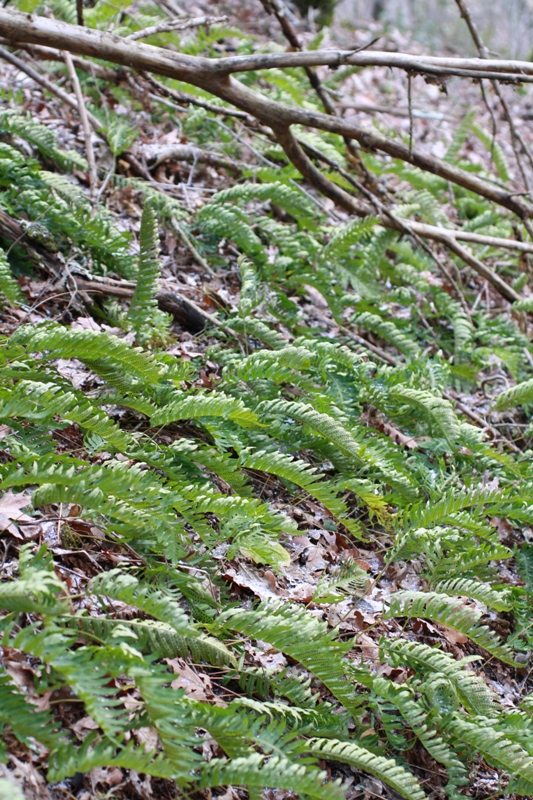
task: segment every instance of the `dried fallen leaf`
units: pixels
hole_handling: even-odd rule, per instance
[[[13,523],[14,521],[29,522],[33,521],[31,517],[21,511],[21,509],[31,505],[31,495],[25,493],[15,494],[9,489],[0,499],[0,531],[7,531],[17,538],[22,538],[17,527]]]

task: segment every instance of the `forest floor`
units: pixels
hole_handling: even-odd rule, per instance
[[[307,608],[346,641],[354,639],[353,655],[373,671],[400,684],[410,670],[383,661],[379,641],[402,634],[427,645],[438,645],[457,660],[470,656],[484,656],[472,666],[506,707],[515,709],[533,689],[533,676],[527,660],[529,639],[522,645],[523,669],[490,657],[465,634],[427,619],[383,618],[393,593],[426,589],[421,556],[390,562],[387,522],[395,507],[361,508],[355,513],[366,534],[360,542],[335,522],[320,503],[305,493],[295,502],[294,492],[279,478],[251,468],[246,474],[254,495],[292,518],[298,533],[282,538],[290,562],[278,568],[247,557],[223,541],[209,551],[213,571],[208,579],[192,559],[188,569],[219,598],[248,610],[255,601],[284,600]],[[176,144],[197,144],[223,158],[224,150],[185,122],[191,111],[132,83],[127,87],[101,89],[102,103],[139,132],[126,154],[112,157],[103,137],[92,135],[100,175],[116,168],[117,175],[147,181],[184,208],[184,215],[193,218],[217,192],[239,183],[244,166],[261,167],[271,158],[252,130],[221,116],[211,126],[232,149],[230,160],[240,168],[167,159],[154,167],[153,154]],[[485,106],[477,84],[454,77],[445,86],[432,84],[388,68],[358,70],[345,77],[334,99],[343,116],[414,141],[428,152],[443,158],[464,118],[474,109],[477,123],[489,132],[496,123],[499,149],[511,166],[510,182],[519,181],[509,130],[491,97]],[[222,237],[215,248],[192,252],[177,230],[168,225],[160,230],[161,266],[160,291],[183,299],[164,350],[197,370],[190,387],[211,391],[223,375],[216,353],[221,341],[213,317],[223,326],[240,309],[239,245]],[[98,615],[101,608],[83,594],[89,580],[112,568],[142,567],[146,560],[135,548],[107,536],[95,518],[86,516],[78,503],[52,503],[30,510],[31,491],[14,488],[0,494],[1,559],[3,579],[16,575],[19,549],[24,544],[46,544],[53,557],[56,571],[73,595],[73,608]],[[59,282],[44,271],[22,269],[17,278],[25,300],[19,307],[7,305],[0,310],[0,334],[10,337],[23,325],[54,321],[74,329],[112,333],[133,346],[137,339],[119,323],[128,300],[117,296],[113,306],[105,306],[121,276],[108,271],[97,290],[88,288],[77,263],[72,272],[82,283]],[[173,783],[116,767],[100,767],[53,784],[46,782],[43,759],[14,738],[8,741],[9,758],[0,775],[17,780],[28,800],[69,798],[175,798]],[[474,380],[453,383],[446,391],[461,418],[484,432],[488,444],[506,457],[519,458],[528,451],[527,417],[522,410],[495,410],[494,397],[516,381],[502,340],[477,371]],[[276,329],[286,341],[318,329],[331,342],[352,340],[352,346],[366,363],[401,365],[403,357],[394,344],[352,322],[350,307],[343,316],[331,310],[329,297],[308,283],[297,292],[291,292],[293,328],[278,320]],[[10,64],[0,59],[1,106],[28,114],[55,134],[61,148],[85,155],[84,133],[77,113]],[[65,725],[81,742],[96,723],[82,708],[52,689],[39,695],[35,663],[21,651],[6,647],[1,660],[10,678],[43,709],[54,707]],[[286,47],[275,18],[267,16],[260,2],[211,2],[184,3],[187,16],[227,16],[224,24],[256,40],[258,48],[271,41]],[[240,694],[239,683],[225,681],[224,670],[178,657],[166,661],[175,678],[172,685],[195,700],[223,704]],[[110,180],[101,198],[118,229],[132,235],[131,253],[138,254],[143,195],[134,186]],[[335,26],[325,32],[321,47],[360,48],[378,37],[379,50],[417,52],[421,49],[398,31],[381,35],[379,27],[349,30]],[[486,281],[456,265],[469,307],[482,310],[491,322],[509,316],[509,304]],[[360,419],[407,453],[424,449],[428,437],[386,417],[376,406],[366,405]],[[445,771],[419,743],[403,751],[402,759],[417,775],[429,798],[444,798]],[[325,767],[332,778],[343,777],[349,800],[399,796],[377,778],[331,762]],[[317,589],[346,562],[356,564],[368,575],[364,591],[319,603]],[[76,454],[94,465],[105,464],[110,454],[89,448],[79,426],[71,424],[54,433],[59,454]],[[506,796],[500,772],[481,759],[463,795],[481,800]],[[514,122],[527,144],[533,146],[533,91],[505,87]],[[78,358],[61,358],[54,363],[60,375],[77,390],[90,396],[101,387],[101,379]],[[246,664],[268,671],[294,667],[294,661],[266,642],[249,639],[245,649]],[[495,514],[490,522],[503,545],[513,550],[533,538],[533,529]],[[462,155],[476,168],[492,172],[494,155],[476,135],[464,136]],[[489,610],[473,599],[469,606],[483,611],[483,622],[504,639],[517,630],[512,613]],[[333,230],[349,221],[349,214],[303,185]],[[153,433],[159,445],[170,445],[181,437],[199,436],[197,426],[185,421]],[[512,588],[526,585],[514,558],[497,562],[498,585]],[[116,406],[108,412],[129,433],[146,429],[138,412]],[[490,262],[513,279],[522,271],[532,274],[527,257],[518,264],[501,255]],[[199,790],[195,797],[235,800],[247,794],[231,788]],[[499,476],[486,469],[475,477],[478,487],[498,494]],[[236,31],[213,45],[218,54],[232,54],[240,43]],[[406,306],[384,300],[384,319],[406,320]],[[423,272],[428,284],[453,292],[439,271]],[[523,358],[522,378],[533,365],[533,356],[527,343],[516,358]],[[402,178],[391,174],[382,178],[390,194],[403,186]],[[531,320],[524,315],[516,323],[525,341],[531,339]],[[89,192],[89,175],[79,168],[72,173],[78,186]],[[292,791],[266,790],[267,800],[290,800]],[[449,203],[441,203],[442,214],[454,219],[456,208],[451,187]],[[439,358],[439,344],[429,340],[424,355]],[[302,25],[298,32],[310,44],[317,33]],[[54,79],[64,84],[64,72],[46,62]],[[424,290],[415,290],[412,303],[425,308]],[[13,432],[9,425],[0,423],[0,443]],[[204,546],[191,536],[191,554]],[[146,744],[153,744],[154,730],[146,728]],[[332,699],[325,688],[316,682],[322,698]],[[128,616],[127,604],[116,604],[119,613]],[[198,244],[203,234],[192,224]],[[425,325],[422,311],[415,325]],[[217,477],[222,492],[229,488]],[[478,346],[490,350],[490,340]]]

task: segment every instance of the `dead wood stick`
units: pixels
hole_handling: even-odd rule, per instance
[[[207,321],[217,325],[221,324],[216,318],[199,308],[194,302],[184,298],[176,292],[162,291],[157,293],[156,298],[159,309],[171,314],[174,318],[183,328],[192,333],[199,333],[204,329]],[[95,280],[88,280],[71,273],[71,278],[77,290],[91,294],[98,294],[123,298],[132,298],[135,290],[135,284],[117,281],[109,282],[95,275]]]
[[[165,85],[158,81],[151,75],[147,73],[141,73],[142,77],[147,81],[162,95],[186,106],[190,104],[203,108],[213,113],[223,116],[231,116],[242,120],[248,124],[257,126],[257,120],[252,116],[245,112],[234,109],[216,105],[207,101],[184,92],[179,91]]]
[[[64,57],[70,78],[78,103],[78,111],[82,125],[84,135],[87,159],[89,170],[90,194],[93,205],[96,201],[98,189],[98,178],[96,168],[96,164],[92,142],[92,133],[86,108],[79,81],[72,59],[70,52],[64,50]]]
[[[246,169],[252,169],[251,165],[233,160],[215,153],[198,148],[192,145],[176,144],[170,145],[149,145],[142,148],[142,151],[149,161],[153,161],[152,168],[167,160],[185,161],[195,163],[206,164],[231,170],[239,173]]]
[[[440,241],[476,271],[479,275],[483,277],[505,298],[512,303],[522,299],[521,295],[504,281],[494,272],[473,255],[472,253],[461,245],[452,237],[445,234]]]
[[[492,77],[491,72],[500,80],[512,79],[523,81],[533,78],[533,63],[528,61],[470,58],[458,58],[427,56],[416,56],[409,54],[378,51],[342,51],[338,49],[326,50],[257,54],[211,59],[166,52],[170,61],[178,62],[185,69],[191,69],[195,72],[206,70],[213,75],[219,76],[240,72],[289,67],[326,66],[337,68],[344,65],[396,67],[412,72],[424,72],[444,74],[468,73],[478,79]],[[52,40],[59,49],[68,49],[65,38],[72,27],[82,37],[88,36],[99,51],[98,40],[102,39],[109,46],[114,42],[128,41],[90,28],[80,32],[78,27],[36,15],[29,15],[3,8],[0,17],[1,33],[12,41],[28,41],[27,35],[32,29],[32,42],[36,44],[47,44]],[[100,58],[96,53],[86,53]]]
[[[183,297],[170,286],[168,290],[158,292],[156,298],[159,309],[171,314],[180,325],[192,333],[200,333],[208,322],[221,330],[234,339],[238,335],[227,325],[222,322],[213,315],[203,309],[190,299]],[[127,281],[112,281],[94,275],[94,280],[81,277],[71,274],[77,289],[89,293],[94,293],[126,298],[134,296],[135,284]]]
[[[161,33],[176,31],[180,31],[204,25],[212,25],[228,21],[228,17],[224,15],[218,17],[202,15],[203,16],[194,17],[188,20],[179,19],[165,22],[145,28],[128,35],[125,38],[131,41],[142,39]]]
[[[499,237],[495,237],[457,229],[442,228],[410,220],[407,222],[413,230],[421,236],[425,238],[432,238],[436,240],[441,240],[440,237],[444,234],[448,237],[458,240],[490,247],[519,251],[525,253],[533,253],[533,242],[523,242],[512,239],[507,239]]]
[[[467,232],[450,231],[416,222],[400,220],[404,225],[408,225],[414,233],[427,238],[433,238],[446,244],[449,237],[491,246],[515,249],[525,252],[533,252],[533,245],[492,237],[484,237],[480,235]],[[193,147],[182,145],[176,145],[159,151],[157,163],[167,158],[177,158],[185,160],[197,160],[235,169],[237,167],[246,168],[246,165],[239,165]],[[78,101],[10,53],[0,47],[0,56],[16,66],[72,107],[78,109]],[[213,274],[211,268],[199,254],[190,241],[184,240],[184,244],[188,247],[196,261],[209,273]],[[352,200],[348,208],[360,215],[372,214],[372,209],[359,206],[355,209],[354,205],[356,201]],[[94,128],[98,130],[100,126],[99,121],[87,111],[87,116]],[[178,233],[183,240],[183,231],[179,227]],[[481,262],[475,260],[477,272]],[[338,203],[340,195],[334,198]],[[472,266],[474,257],[468,263]],[[346,207],[346,203],[341,201],[341,205]],[[469,252],[462,249],[463,254]],[[508,292],[505,296],[510,299]],[[324,183],[321,188],[324,192]],[[496,281],[491,280],[494,286]],[[520,299],[517,294],[515,299]],[[508,287],[510,291],[515,291]],[[453,251],[459,254],[457,250]]]
[[[283,65],[283,60],[277,62],[277,54],[267,54],[267,61],[254,61],[257,57],[238,57],[227,59],[209,59],[184,55],[143,44],[136,44],[104,32],[79,27],[41,17],[27,15],[2,8],[0,12],[0,34],[14,42],[24,41],[39,45],[53,40],[61,49],[110,61],[183,80],[204,89],[253,116],[266,125],[280,129],[297,123],[333,132],[355,139],[365,148],[379,150],[472,191],[514,212],[522,219],[533,217],[533,207],[521,197],[430,155],[423,153],[371,131],[360,128],[342,119],[273,101],[232,78],[227,72],[251,68],[256,64],[262,68]],[[315,63],[330,63],[335,66],[342,62],[337,52],[327,53],[312,53],[290,53],[289,58],[312,57]],[[533,73],[533,65],[527,66],[527,62],[502,62],[524,65]],[[493,63],[474,58],[474,62],[484,65]],[[295,64],[306,65],[305,58]],[[484,77],[483,72],[478,70],[477,77]],[[347,63],[352,63],[349,58],[350,54],[346,54]],[[286,54],[278,54],[282,59],[287,58]]]
[[[49,251],[37,242],[34,242],[31,236],[31,225],[26,229],[21,225],[19,221],[10,216],[0,208],[0,236],[11,242],[11,246],[21,245],[24,249],[24,251],[36,267],[44,269],[48,274],[57,279],[62,273],[64,269],[64,263],[62,259],[55,254]]]
[[[76,0],[77,20],[77,24],[80,26],[84,26],[84,7],[83,0]]]
[[[215,274],[207,261],[199,252],[176,218],[173,217],[170,224],[183,243],[188,249],[196,262],[210,275],[214,278]]]

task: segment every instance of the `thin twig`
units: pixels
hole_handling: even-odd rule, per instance
[[[203,15],[184,21],[180,19],[162,23],[145,28],[128,35],[125,38],[131,41],[147,38],[157,34],[175,31],[180,31],[204,25],[212,25],[222,23],[227,21],[228,17],[226,15],[217,17]]]
[[[408,83],[408,100],[409,122],[409,152],[412,157],[413,143],[413,133],[414,125],[413,121],[412,98],[412,73],[407,73]]]
[[[215,273],[206,260],[199,252],[179,223],[176,218],[173,217],[170,224],[192,255],[196,262],[210,275],[214,277]]]
[[[96,164],[92,142],[92,135],[87,112],[79,81],[72,59],[71,54],[67,51],[63,51],[65,61],[69,75],[78,103],[78,110],[84,134],[87,159],[89,170],[90,194],[93,205],[95,205],[98,191],[98,178],[96,168]]]

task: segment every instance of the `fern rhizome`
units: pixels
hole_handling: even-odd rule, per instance
[[[533,391],[528,253],[511,251],[503,270],[520,299],[511,306],[456,259],[448,267],[407,230],[388,226],[378,203],[361,220],[327,207],[263,130],[241,129],[247,116],[189,85],[111,69],[98,60],[77,59],[77,69],[108,168],[99,167],[100,191],[87,193],[85,149],[79,142],[68,148],[52,129],[20,111],[17,90],[4,90],[0,114],[0,519],[3,543],[0,589],[0,758],[9,768],[25,760],[50,790],[72,795],[104,766],[144,778],[147,792],[112,796],[267,798],[267,789],[285,790],[283,797],[318,798],[368,797],[366,786],[390,798],[533,797],[533,694],[527,662],[533,639],[533,547],[525,541],[533,523],[531,446]],[[340,135],[300,130],[299,143],[347,194],[350,174],[395,193],[394,214],[406,224],[456,226],[471,238],[475,259],[496,260],[501,238],[529,241],[530,225],[481,195],[400,160],[347,148]],[[171,25],[163,5],[99,1],[84,9],[86,26],[177,48],[190,56],[216,57],[223,42],[239,37],[239,55],[252,57],[258,41],[220,22]],[[508,188],[514,175],[504,150],[475,113],[468,113],[447,145],[446,163]],[[153,125],[166,135],[177,126],[193,146],[186,184],[155,170],[153,153],[135,149],[149,102]],[[272,100],[322,109],[303,69],[270,69],[262,87]],[[74,2],[18,3],[20,9],[76,23]],[[323,93],[335,98],[354,69],[344,65],[324,79]],[[24,797],[9,770],[0,774],[0,797]],[[206,169],[207,190],[192,202],[196,171]],[[475,162],[464,162],[466,140],[487,149]],[[45,275],[44,311],[31,286]],[[53,79],[68,74],[60,63],[47,61]],[[172,257],[188,259],[189,285]],[[185,149],[160,158],[175,167]],[[128,121],[114,109],[120,103],[131,111]]]

